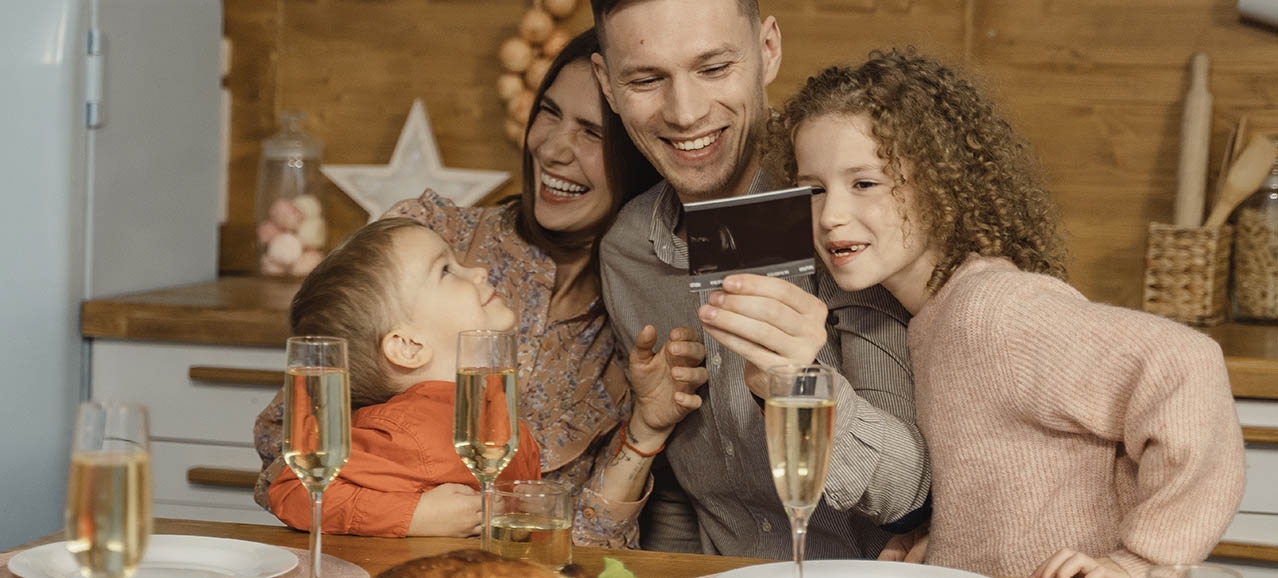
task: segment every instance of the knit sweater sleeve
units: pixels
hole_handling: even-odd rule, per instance
[[[1133,576],[1140,576],[1150,564],[1185,563],[1203,560],[1220,538],[1241,501],[1245,475],[1241,433],[1220,348],[1212,339],[1176,323],[1138,311],[1091,303],[1063,284],[1045,277],[1016,273],[997,277],[1012,286],[1002,303],[988,303],[990,313],[997,316],[998,339],[1015,366],[1017,404],[1032,421],[1050,430],[1073,435],[1090,435],[1115,443],[1136,467],[1129,481],[1120,472],[1115,489],[1125,510],[1117,532],[1122,547],[1108,555]]]

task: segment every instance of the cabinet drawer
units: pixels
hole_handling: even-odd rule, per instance
[[[1246,451],[1246,490],[1238,511],[1242,512],[1278,515],[1278,493],[1274,493],[1274,484],[1278,477],[1278,445],[1270,444],[1248,444]]]
[[[208,367],[253,370],[282,371],[285,362],[283,349],[223,347],[95,340],[92,345],[91,384],[94,399],[140,402],[150,408],[151,435],[154,439],[176,441],[211,441],[252,446],[252,424],[257,415],[273,398],[283,383],[252,385],[234,376],[218,377],[216,371],[207,379],[224,381],[198,381],[190,379],[192,368]]]
[[[188,482],[187,473],[193,468],[220,468],[256,472],[260,469],[260,460],[253,448],[156,441],[152,443],[153,495],[155,503],[194,505],[263,511],[254,501],[252,489],[221,486],[194,484]]]

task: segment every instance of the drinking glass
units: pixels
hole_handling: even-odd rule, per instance
[[[72,449],[65,515],[67,547],[79,566],[81,575],[87,578],[121,578],[133,575],[142,557],[152,530],[148,412],[144,406],[103,402],[84,402],[79,407]]]
[[[504,557],[529,560],[560,570],[571,562],[573,501],[571,487],[560,482],[545,480],[531,481],[501,481],[495,484],[492,520],[492,528],[494,552]]]
[[[350,394],[346,341],[342,338],[318,336],[289,337],[286,348],[287,367],[284,386],[284,430],[283,453],[285,461],[310,493],[313,509],[310,546],[311,562],[310,578],[319,578],[321,571],[322,494],[332,480],[337,476],[350,455]]]
[[[504,331],[477,330],[460,332],[458,337],[456,390],[454,424],[454,445],[457,452],[481,484],[481,549],[492,551],[492,502],[494,481],[514,456],[518,446],[518,405],[516,347],[517,340],[514,332]]]
[[[1208,564],[1177,564],[1156,566],[1149,568],[1146,574],[1146,578],[1242,578],[1241,573],[1233,569],[1227,567]]]
[[[794,575],[799,578],[803,576],[804,548],[808,522],[823,492],[832,443],[835,405],[832,392],[835,375],[831,369],[817,365],[784,365],[767,369],[770,396],[765,403],[765,417],[768,454],[777,491],[791,522],[795,566]]]

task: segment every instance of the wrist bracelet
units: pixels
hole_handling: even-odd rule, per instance
[[[622,448],[627,448],[641,457],[646,458],[653,458],[662,452],[667,448],[665,443],[655,450],[650,452],[644,452],[629,442],[627,438],[629,420],[623,420],[619,431],[620,435],[621,443],[618,447],[614,455],[619,454]]]

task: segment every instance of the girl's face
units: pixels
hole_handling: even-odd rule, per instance
[[[794,142],[798,184],[825,188],[825,193],[813,196],[813,232],[816,249],[838,285],[846,291],[860,290],[882,283],[913,314],[926,299],[926,286],[937,261],[937,252],[930,247],[929,236],[916,225],[915,192],[908,179],[899,188],[904,206],[892,194],[894,180],[877,154],[878,145],[871,135],[871,121],[864,115],[840,115],[828,114],[807,119],[794,130]]]
[[[532,156],[535,188],[534,213],[537,222],[548,231],[573,232],[591,228],[607,217],[611,203],[611,193],[606,182],[602,146],[602,113],[598,89],[588,60],[580,59],[565,65],[543,96],[540,108],[535,113],[527,138],[527,146]]]

